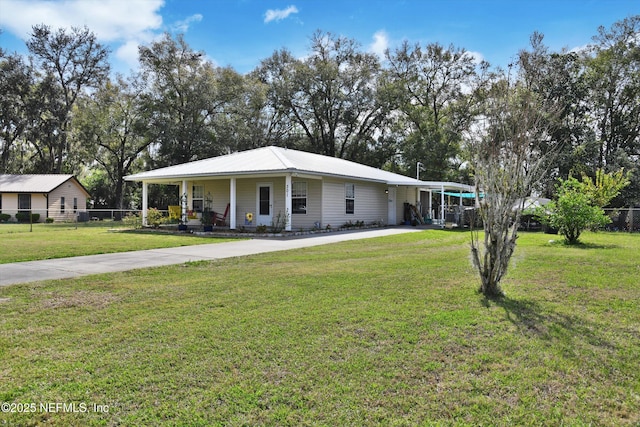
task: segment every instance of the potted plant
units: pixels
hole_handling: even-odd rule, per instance
[[[209,232],[213,231],[213,216],[214,214],[212,208],[212,204],[213,200],[209,192],[204,199],[204,205],[202,214],[201,219],[203,226],[203,232]]]

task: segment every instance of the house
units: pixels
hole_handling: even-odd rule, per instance
[[[17,220],[16,213],[27,213],[38,214],[41,222],[48,218],[52,218],[57,221],[69,221],[76,220],[79,212],[86,212],[87,200],[90,196],[88,192],[73,175],[59,174],[46,174],[22,175],[0,174],[0,212],[11,215],[13,221]]]
[[[241,227],[251,228],[261,225],[271,225],[280,219],[285,225],[285,230],[337,227],[349,222],[378,223],[393,225],[404,222],[406,204],[422,206],[422,212],[432,213],[431,192],[440,192],[442,200],[439,218],[444,218],[444,191],[473,192],[473,186],[446,182],[426,182],[342,159],[273,146],[269,146],[129,175],[125,180],[142,182],[143,196],[143,215],[145,223],[148,206],[148,185],[153,184],[172,184],[178,186],[181,197],[181,211],[184,219],[200,214],[207,204],[216,212],[224,213],[229,205],[227,223],[232,230]]]

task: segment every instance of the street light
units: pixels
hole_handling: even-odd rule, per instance
[[[416,167],[416,179],[419,180],[419,174],[421,170],[423,171],[425,170],[424,165],[424,164],[418,161]]]

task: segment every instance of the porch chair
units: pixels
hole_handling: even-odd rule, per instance
[[[169,218],[173,220],[180,220],[182,207],[180,206],[169,205],[168,208],[169,214]]]
[[[213,212],[213,224],[217,226],[225,226],[226,224],[226,219],[228,215],[230,207],[230,204],[228,203],[224,212],[224,214],[216,213],[218,212]]]

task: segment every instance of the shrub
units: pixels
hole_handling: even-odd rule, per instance
[[[17,212],[15,216],[18,222],[24,223],[28,223],[30,222],[29,213],[27,212]],[[35,223],[39,221],[40,215],[41,214],[36,213],[32,213],[31,216],[31,222]]]
[[[142,226],[141,216],[134,214],[128,214],[122,218],[122,221],[124,225],[130,228],[136,229],[140,229]]]
[[[287,227],[288,223],[288,217],[287,213],[283,214],[279,211],[275,219],[272,220],[271,227],[271,232],[275,234],[275,233],[279,233],[285,229]]]
[[[46,218],[45,222],[48,223],[52,223],[54,222],[54,218],[49,217],[47,218]]]
[[[596,229],[605,226],[610,222],[610,218],[606,216],[601,207],[593,205],[592,197],[586,190],[585,185],[574,178],[571,177],[566,180],[560,180],[557,201],[550,202],[546,207],[537,209],[536,215],[542,223],[550,227],[558,230],[564,237],[567,244],[573,244],[577,243],[583,230],[588,229]]]
[[[147,223],[155,228],[158,228],[163,221],[163,214],[156,208],[150,208],[147,212]]]
[[[11,215],[10,214],[6,214],[0,213],[0,222],[7,222],[11,217]]]

